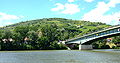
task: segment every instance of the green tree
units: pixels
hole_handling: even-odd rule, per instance
[[[48,38],[43,36],[43,37],[38,38],[37,43],[37,48],[40,49],[49,49],[50,43],[48,39]]]
[[[18,26],[14,28],[14,32],[16,33],[17,39],[19,39],[19,42],[24,42],[24,38],[26,37],[28,32],[29,32],[30,28],[29,26]]]
[[[29,38],[28,44],[29,42],[29,48],[31,45],[31,50],[32,48],[35,49],[36,47],[38,36],[37,32],[33,31],[29,31],[27,34],[28,40]]]

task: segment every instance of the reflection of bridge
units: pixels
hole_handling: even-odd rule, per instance
[[[120,26],[111,27],[113,27],[103,30],[97,32],[91,33],[92,34],[85,35],[77,38],[65,41],[65,44],[72,44],[72,43],[80,44],[79,46],[79,49],[92,49],[92,45],[83,45],[83,44],[92,43],[93,40],[97,40],[97,39],[100,39],[108,36],[116,35],[120,33]],[[82,45],[81,45],[82,44]]]

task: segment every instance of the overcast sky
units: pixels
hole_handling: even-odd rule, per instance
[[[120,17],[120,0],[0,0],[0,26],[3,26],[12,24],[17,23],[23,21],[36,19],[47,18],[52,18],[56,17],[61,18],[65,18],[78,20],[82,20],[94,22],[100,22],[108,24],[114,25],[118,24]]]

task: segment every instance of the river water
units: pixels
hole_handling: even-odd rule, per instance
[[[81,50],[83,51],[77,50],[49,50],[33,51],[1,51],[0,54],[0,63],[120,63],[120,50],[117,50],[113,49],[115,50],[109,49],[105,49],[107,50]]]

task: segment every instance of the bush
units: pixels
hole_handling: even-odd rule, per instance
[[[104,45],[100,47],[103,49],[110,49],[110,46],[108,45]]]
[[[120,47],[114,46],[113,45],[112,49],[120,49]]]

